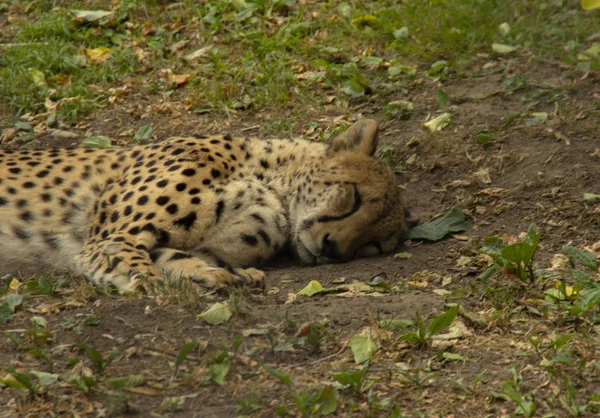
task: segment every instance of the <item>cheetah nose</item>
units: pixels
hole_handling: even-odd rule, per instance
[[[322,242],[321,255],[325,257],[335,259],[340,257],[338,250],[338,246],[336,241],[330,237],[330,234],[326,234],[323,238]]]

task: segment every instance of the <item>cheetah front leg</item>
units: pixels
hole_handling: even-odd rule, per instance
[[[173,281],[182,279],[191,281],[205,288],[217,288],[230,285],[246,285],[263,288],[265,276],[262,271],[252,268],[243,269],[241,268],[233,268],[229,265],[213,256],[204,253],[194,254],[170,248],[160,248],[151,252],[151,257],[157,267],[164,273],[168,280]]]
[[[140,289],[146,291],[150,291],[155,283],[163,278],[162,273],[153,263],[148,250],[156,245],[156,240],[152,234],[140,234],[133,243],[132,236],[122,233],[115,233],[103,239],[92,238],[84,247],[81,253],[75,257],[74,264],[75,270],[84,275],[92,284],[102,287],[113,285],[120,291],[134,291]]]

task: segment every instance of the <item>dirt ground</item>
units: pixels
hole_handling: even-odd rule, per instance
[[[137,416],[168,416],[187,417],[276,416],[279,405],[286,404],[290,416],[298,416],[290,390],[261,367],[262,361],[289,374],[298,389],[317,388],[332,384],[332,372],[357,369],[346,341],[356,334],[369,333],[381,347],[370,365],[368,379],[378,379],[371,398],[340,389],[335,416],[390,416],[392,405],[399,405],[404,416],[489,417],[511,416],[517,405],[498,397],[513,365],[518,365],[522,392],[534,396],[539,416],[574,416],[559,400],[564,390],[539,367],[541,358],[532,347],[529,337],[538,335],[545,342],[552,333],[570,333],[576,325],[558,319],[541,308],[543,284],[522,283],[504,275],[487,282],[475,279],[488,267],[477,255],[484,238],[491,235],[519,236],[534,221],[542,231],[541,245],[536,256],[536,268],[547,268],[549,259],[565,245],[593,245],[600,237],[600,205],[583,199],[583,193],[600,193],[599,87],[593,73],[583,77],[552,61],[532,68],[519,61],[507,61],[478,78],[445,81],[444,88],[452,99],[453,124],[441,132],[430,133],[421,125],[435,109],[436,84],[430,81],[415,84],[408,94],[395,97],[418,104],[409,120],[388,120],[376,105],[368,105],[348,117],[369,116],[381,120],[381,145],[393,149],[391,163],[397,165],[403,198],[414,217],[424,222],[455,207],[467,214],[468,230],[435,243],[408,242],[404,251],[412,253],[411,259],[395,259],[391,256],[357,260],[346,264],[304,267],[283,259],[268,268],[265,293],[243,291],[198,297],[188,294],[160,297],[107,295],[91,288],[79,278],[70,278],[52,297],[28,296],[14,318],[0,326],[0,364],[4,367],[68,374],[85,355],[74,343],[85,342],[103,353],[121,352],[98,379],[143,374],[144,384],[115,391],[103,384],[87,394],[61,381],[51,388],[43,388],[36,399],[18,395],[14,389],[0,388],[0,416],[117,416],[137,412]],[[234,113],[229,118],[189,113],[177,105],[177,91],[170,99],[180,116],[148,111],[149,97],[130,97],[123,104],[91,115],[79,128],[68,129],[78,136],[68,139],[48,133],[25,147],[76,145],[85,134],[102,134],[118,140],[120,130],[153,122],[153,141],[173,135],[227,130],[237,134],[268,136],[260,127],[280,113]],[[437,358],[440,348],[420,347],[396,340],[396,333],[376,327],[381,318],[413,319],[417,310],[428,319],[444,311],[444,293],[462,291],[461,306],[485,319],[482,325],[464,320],[464,333],[444,350],[462,356],[459,362]],[[341,282],[366,281],[383,272],[394,292],[300,297],[288,304],[289,295],[315,279],[326,287]],[[25,340],[31,317],[42,315],[52,336],[46,345],[55,365],[51,371],[47,360],[33,356],[6,336],[7,331]],[[210,327],[195,317],[215,301],[230,301],[238,307],[228,323]],[[592,366],[570,376],[581,401],[600,389],[600,378]],[[211,382],[208,366],[223,352],[236,353],[223,387]],[[325,325],[318,344],[301,344],[293,336],[306,321]],[[292,131],[301,136],[310,121],[322,119],[325,127],[340,113],[306,115],[295,119],[291,111],[281,110],[293,120]],[[597,359],[597,344],[573,339],[576,359]],[[183,344],[198,339],[198,345],[173,376],[173,365]],[[513,70],[528,83],[514,92],[502,82],[503,75]],[[531,110],[548,113],[546,122],[528,127],[527,118],[513,117]],[[485,370],[477,389],[469,394],[453,381],[462,378],[467,385]],[[476,141],[477,132],[487,128],[496,139],[485,146]],[[377,410],[377,403],[389,397],[388,404]],[[559,97],[557,101],[545,102],[550,93]],[[25,283],[40,276],[22,277]],[[593,416],[591,407],[581,416]],[[87,359],[79,367],[92,367]],[[471,261],[456,264],[463,257]],[[171,404],[181,402],[181,410]]]

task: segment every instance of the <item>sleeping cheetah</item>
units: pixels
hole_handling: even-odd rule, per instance
[[[97,286],[113,285],[122,291],[131,291],[163,280],[188,279],[206,288],[245,283],[261,285],[265,275],[256,269],[287,246],[304,262],[310,264],[388,253],[394,250],[406,231],[406,221],[393,172],[386,164],[372,157],[377,144],[377,122],[363,118],[327,145],[300,140],[264,140],[223,136],[176,137],[161,143],[123,148],[94,149],[0,150],[0,257],[0,270],[10,260],[46,263],[81,274]]]

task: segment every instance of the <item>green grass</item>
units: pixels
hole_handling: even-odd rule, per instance
[[[109,105],[110,87],[119,87],[132,75],[147,94],[170,95],[174,86],[158,76],[160,70],[171,69],[174,74],[191,74],[191,81],[181,88],[192,109],[200,113],[232,110],[258,110],[275,107],[301,110],[321,105],[327,96],[335,96],[341,108],[362,103],[386,104],[391,95],[410,88],[416,79],[423,77],[433,62],[445,59],[448,63],[447,79],[476,76],[481,73],[481,52],[492,55],[491,44],[495,42],[520,47],[518,54],[531,54],[540,60],[559,59],[576,65],[576,54],[590,46],[586,38],[596,32],[598,14],[581,11],[578,1],[550,0],[440,0],[399,2],[390,0],[374,2],[324,1],[302,6],[294,0],[214,1],[206,2],[186,1],[172,7],[160,8],[152,1],[126,1],[118,4],[105,24],[74,22],[70,9],[85,7],[70,1],[47,1],[33,6],[27,14],[17,2],[0,3],[0,13],[17,14],[23,23],[14,23],[0,37],[0,98],[14,115],[45,111],[44,102],[49,98],[59,103],[58,118],[66,122],[75,122],[92,109]],[[113,55],[106,63],[91,63],[81,59],[85,49],[109,47]],[[194,63],[188,63],[182,58],[197,49],[210,46],[204,56]],[[31,68],[45,75],[46,85],[34,82]],[[190,41],[180,53],[171,49],[180,41]],[[512,29],[503,36],[497,28],[507,22]],[[157,29],[144,34],[146,22]],[[147,54],[147,62],[137,59],[136,53]],[[91,9],[103,7],[86,5]],[[182,26],[173,27],[178,20]]]

